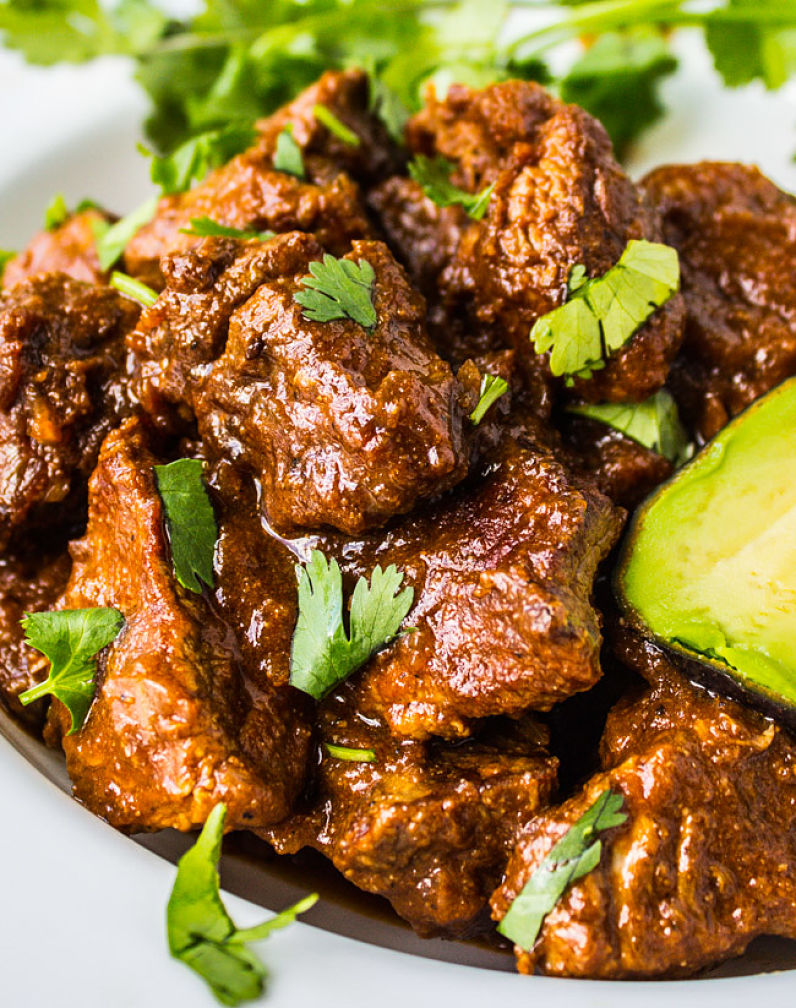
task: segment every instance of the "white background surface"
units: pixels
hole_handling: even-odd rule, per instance
[[[175,868],[92,817],[38,774],[0,738],[0,1007],[8,1008],[166,1008],[217,1004],[197,977],[167,956],[163,915]],[[272,937],[261,949],[272,975],[265,1003],[275,1008],[387,1008],[433,1006],[517,1008],[531,1004],[567,1008],[626,1008],[678,1005],[682,1008],[730,1008],[764,1003],[767,1008],[796,1005],[796,973],[671,984],[615,984],[522,977],[430,961],[360,944],[300,923]],[[0,53],[0,247],[18,247],[40,224],[44,206],[55,192],[64,191],[68,204],[89,195],[119,212],[131,208],[146,192],[146,167],[134,150],[136,126],[145,107],[122,62],[104,61],[89,67],[31,71],[14,56]],[[667,99],[675,111],[643,141],[629,167],[635,174],[657,163],[705,157],[755,161],[784,187],[796,189],[796,106],[793,88],[772,97],[756,87],[728,94],[719,91],[702,50],[689,44],[689,72],[666,85]],[[235,920],[245,927],[262,919],[265,912],[231,896],[226,899]],[[75,137],[91,139],[76,146]]]

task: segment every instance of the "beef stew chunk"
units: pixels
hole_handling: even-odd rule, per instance
[[[487,342],[515,347],[525,363],[530,385],[536,391],[540,409],[546,409],[550,398],[546,361],[535,354],[528,335],[537,318],[565,301],[571,267],[583,263],[589,276],[601,275],[615,264],[630,239],[662,240],[659,219],[616,163],[605,129],[582,109],[562,104],[537,84],[512,81],[475,91],[455,84],[442,102],[433,96],[408,125],[407,138],[412,153],[444,157],[455,164],[453,182],[472,193],[494,184],[487,213],[482,221],[469,221],[460,213],[456,226],[461,232],[453,254],[452,215],[432,211],[419,189],[403,186],[403,196],[415,210],[401,209],[391,182],[371,196],[373,204],[382,212],[387,233],[427,291],[434,268],[441,266],[435,283],[446,320],[440,338],[446,346],[446,331],[454,336],[453,354],[473,351],[456,334],[474,332],[479,349]],[[590,380],[576,380],[576,394],[591,401],[642,401],[662,386],[682,337],[682,302],[676,295]],[[411,222],[417,218],[430,222],[426,234],[443,236],[435,257],[427,254],[423,239],[416,255]]]
[[[7,290],[28,278],[45,273],[61,273],[85,283],[102,284],[108,280],[108,273],[100,268],[95,241],[95,226],[110,221],[110,217],[99,209],[90,208],[70,216],[64,223],[53,229],[40,232],[19,255],[7,264],[2,276],[2,284]]]
[[[518,829],[549,800],[556,778],[556,761],[546,753],[544,729],[528,718],[524,724],[524,738],[503,738],[451,748],[397,740],[383,724],[362,717],[357,709],[355,691],[344,689],[327,700],[319,712],[321,741],[373,752],[373,762],[340,759],[324,749],[321,754],[312,799],[301,811],[263,834],[281,852],[293,853],[307,845],[324,853],[345,877],[361,888],[388,898],[397,912],[421,934],[461,935],[483,925],[489,892],[499,880]]]
[[[478,376],[472,388],[464,389],[434,350],[425,331],[423,302],[383,243],[355,242],[346,260],[369,263],[375,273],[371,296],[378,320],[372,332],[350,319],[321,322],[309,320],[295,298],[312,262],[321,258],[322,251],[312,238],[295,233],[273,240],[281,255],[279,277],[262,284],[231,318],[225,352],[209,370],[195,401],[199,428],[209,455],[232,457],[255,473],[262,489],[263,508],[269,524],[282,533],[327,525],[354,535],[409,510],[418,499],[442,492],[465,477],[469,460],[469,412],[477,401]]]
[[[88,285],[61,274],[44,274],[18,284],[0,300],[0,548],[34,528],[67,529],[84,520],[86,482],[95,465],[102,438],[130,411],[126,391],[124,334],[135,325],[139,307],[108,287]]]
[[[532,952],[517,950],[519,971],[605,979],[686,976],[717,961],[741,954],[751,940],[762,933],[796,938],[796,818],[796,743],[785,731],[733,701],[719,699],[688,683],[655,646],[628,642],[623,655],[652,681],[640,697],[625,698],[610,715],[602,743],[603,771],[590,780],[579,794],[532,821],[524,832],[509,863],[505,881],[492,897],[494,917],[500,919],[541,858],[607,787],[623,795],[628,822],[603,836],[601,865],[571,887],[546,919]]]
[[[682,272],[682,289],[687,311],[683,348],[669,380],[687,422],[702,442],[709,440],[736,414],[796,371],[796,281],[792,267],[796,251],[796,201],[750,166],[708,162],[694,165],[661,167],[648,175],[641,184],[663,218],[665,240],[678,249]]]
[[[138,420],[130,420],[107,438],[91,482],[89,525],[85,537],[72,544],[73,571],[59,607],[111,606],[121,610],[126,622],[117,639],[100,654],[96,697],[81,731],[69,735],[70,715],[57,700],[50,709],[50,739],[61,738],[76,797],[115,826],[130,832],[170,827],[185,830],[202,825],[217,801],[226,802],[228,828],[264,827],[285,817],[303,785],[309,746],[309,729],[292,693],[243,677],[234,637],[214,615],[204,597],[183,589],[175,579],[152,466],[160,461],[151,451],[146,434]]]
[[[331,551],[342,558],[349,573],[366,574],[377,564],[395,564],[415,591],[415,603],[405,622],[412,630],[374,658],[362,676],[363,710],[382,716],[394,733],[420,739],[435,735],[452,738],[469,734],[478,719],[500,714],[516,716],[529,709],[547,710],[555,703],[592,686],[600,676],[600,620],[590,601],[595,570],[618,538],[624,516],[589,483],[574,478],[549,451],[518,432],[518,439],[507,435],[483,476],[381,535]]]

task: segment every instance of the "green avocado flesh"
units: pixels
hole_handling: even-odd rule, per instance
[[[630,620],[665,644],[723,671],[743,690],[768,701],[773,710],[796,711],[796,377],[777,387],[734,420],[667,484],[657,490],[641,508],[631,528],[617,574],[617,593]]]

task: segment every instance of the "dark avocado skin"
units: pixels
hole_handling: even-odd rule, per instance
[[[793,701],[746,677],[741,680],[732,666],[722,660],[700,653],[655,632],[646,621],[642,612],[628,600],[624,588],[624,579],[636,542],[644,530],[646,518],[654,504],[682,479],[692,465],[714,444],[711,440],[690,462],[657,488],[640,506],[632,518],[619,548],[618,560],[613,572],[612,583],[615,597],[625,621],[645,637],[665,649],[678,669],[691,681],[711,691],[741,702],[796,732],[796,680]],[[731,421],[728,427],[736,428],[759,410],[760,406],[778,396],[796,394],[796,378],[791,378],[757,400]],[[717,436],[718,439],[729,428],[725,427]]]

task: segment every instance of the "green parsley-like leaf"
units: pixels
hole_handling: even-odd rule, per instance
[[[481,220],[487,211],[494,184],[475,194],[469,193],[453,185],[450,180],[454,165],[444,157],[438,156],[432,159],[418,154],[408,165],[409,174],[422,188],[426,196],[439,206],[461,205],[472,219]]]
[[[369,262],[363,259],[356,263],[348,259],[338,259],[327,253],[321,262],[316,261],[309,264],[310,274],[299,281],[309,290],[297,292],[294,296],[295,301],[303,307],[303,316],[310,320],[323,322],[346,318],[350,318],[371,332],[376,325],[377,315],[372,300],[372,286],[376,275]]]
[[[668,246],[641,240],[630,240],[617,263],[601,277],[579,283],[565,304],[542,316],[534,324],[530,337],[538,355],[550,351],[550,368],[553,375],[566,376],[568,385],[574,377],[590,378],[593,372],[604,367],[608,357],[622,347],[658,308],[662,306],[679,288],[679,263],[676,250]]]
[[[502,377],[485,374],[481,377],[480,398],[470,417],[471,422],[477,426],[481,421],[490,407],[508,390],[508,384]]]
[[[498,926],[498,931],[518,946],[528,951],[532,949],[547,914],[554,908],[569,886],[592,871],[599,863],[603,845],[597,834],[621,825],[627,820],[627,815],[622,811],[624,800],[622,795],[606,789],[583,815],[568,830],[534,871]]]
[[[560,85],[562,100],[580,105],[602,122],[612,139],[618,155],[623,156],[632,142],[646,129],[657,121],[664,112],[658,93],[660,82],[677,68],[677,62],[660,33],[650,28],[629,32],[610,32],[598,38],[572,66]]]
[[[269,240],[275,236],[275,232],[268,230],[259,231],[251,229],[241,229],[220,224],[206,216],[190,219],[190,227],[180,229],[180,233],[200,237],[225,237],[243,240],[257,239],[263,241]]]
[[[619,431],[633,440],[668,459],[672,464],[686,461],[690,453],[689,437],[680,421],[676,404],[667,390],[661,389],[647,400],[639,404],[627,403],[579,404],[568,407],[568,412],[597,420]]]
[[[280,133],[277,139],[273,163],[274,170],[290,174],[303,180],[305,176],[305,170],[301,148],[294,139],[292,125],[288,124]]]
[[[145,307],[151,307],[157,301],[158,295],[156,291],[132,277],[119,271],[114,271],[111,276],[109,285],[117,290],[126,297],[137,302]]]
[[[366,762],[368,763],[376,761],[376,753],[371,749],[365,749],[349,747],[330,743],[324,743],[324,748],[326,752],[330,757],[344,761],[353,762]]]
[[[293,923],[298,915],[311,908],[318,900],[317,894],[310,895],[261,925],[244,929],[236,928],[221,898],[218,868],[226,811],[225,804],[219,803],[212,810],[195,844],[180,859],[174,884],[167,906],[167,938],[171,955],[183,962],[205,980],[218,1000],[224,1005],[236,1005],[256,999],[262,994],[267,973],[259,957],[247,947],[248,943],[264,939],[273,932]]]
[[[157,208],[158,198],[152,197],[114,224],[110,226],[105,220],[97,219],[91,222],[99,264],[102,270],[108,270],[121,258],[127,245],[137,231],[151,220]]]
[[[796,72],[796,7],[791,0],[729,0],[727,5],[705,14],[705,38],[717,69],[726,84],[732,87],[744,85],[756,79],[762,80],[768,89],[778,89]]]
[[[15,251],[0,249],[0,286],[2,283],[3,277],[7,264],[12,260],[16,258],[17,254]]]
[[[392,642],[398,634],[400,626],[412,605],[414,593],[410,586],[399,591],[404,576],[392,564],[384,571],[377,565],[371,575],[370,584],[361,576],[355,585],[350,608],[350,632],[345,631],[342,577],[336,559],[329,563],[320,551],[314,550],[300,576],[298,588],[299,613],[291,649],[290,683],[319,701],[361,666],[378,650]]]
[[[233,124],[224,128],[205,132],[191,138],[176,149],[172,154],[162,157],[152,156],[150,175],[153,182],[160,186],[163,194],[181,193],[189,189],[193,183],[203,180],[210,171],[222,165],[251,145],[257,135],[253,127]]]
[[[71,718],[70,735],[82,727],[95,694],[96,654],[116,638],[124,622],[122,614],[115,608],[98,607],[79,610],[62,610],[32,613],[27,613],[21,622],[28,644],[46,656],[51,662],[48,678],[24,692],[19,697],[21,704],[27,705],[48,694],[53,695],[67,707]]]
[[[350,146],[358,147],[361,143],[359,136],[348,127],[327,107],[321,104],[316,104],[313,108],[313,114],[316,120],[326,127],[331,133],[343,142]]]
[[[52,231],[58,228],[67,220],[69,213],[63,193],[58,193],[52,199],[45,211],[44,220],[44,228],[48,231]]]
[[[196,459],[183,458],[165,465],[154,466],[158,491],[162,501],[171,548],[174,571],[178,581],[182,586],[195,593],[201,593],[200,579],[209,587],[213,587],[213,562],[217,531],[215,516],[202,473],[202,462]]]
[[[405,128],[410,116],[409,110],[398,94],[379,76],[372,70],[369,76],[369,107],[382,121],[390,137],[398,143],[403,145]]]

